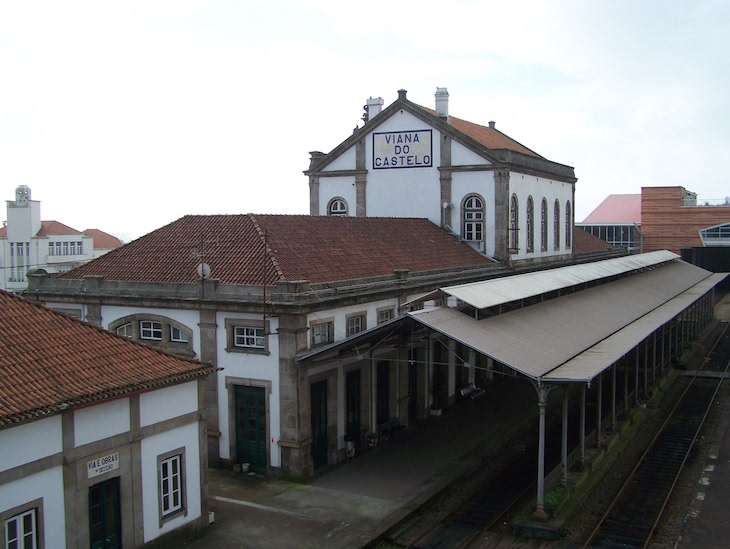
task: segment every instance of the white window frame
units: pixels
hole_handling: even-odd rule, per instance
[[[140,338],[141,340],[162,341],[162,322],[155,320],[139,320]]]
[[[11,540],[19,542],[17,547],[25,547],[23,540],[29,536],[31,537],[31,547],[35,549],[44,547],[43,514],[43,499],[41,498],[35,500],[14,508],[9,509],[0,513],[0,547],[6,549],[11,546],[8,537],[10,524],[15,523],[18,527],[16,537]],[[25,531],[24,517],[31,517],[31,527],[30,531]]]
[[[334,342],[334,319],[319,321],[310,325],[311,337],[311,346],[314,347],[328,344]]]
[[[180,515],[187,515],[186,486],[185,448],[182,447],[157,456],[158,484],[158,500],[160,527],[164,522]],[[177,471],[173,470],[177,465]]]
[[[346,336],[349,337],[358,334],[366,329],[366,312],[360,312],[355,314],[346,316]]]
[[[463,213],[463,237],[465,241],[480,242],[484,240],[484,201],[478,195],[470,195],[464,200]]]
[[[134,332],[132,323],[128,322],[116,328],[116,334],[132,339],[134,336]]]
[[[387,322],[395,317],[395,307],[384,308],[378,309],[377,314],[377,325]]]
[[[252,349],[264,350],[266,346],[265,343],[265,332],[263,327],[243,326],[234,326],[233,341],[233,346]]]
[[[339,197],[334,197],[330,202],[328,206],[327,213],[330,216],[348,216],[348,207],[347,203],[343,198]]]
[[[170,342],[186,343],[190,342],[189,341],[189,336],[187,332],[178,327],[173,325],[169,325],[170,335]]]
[[[509,222],[509,229],[508,242],[510,251],[515,253],[519,251],[519,202],[516,194],[513,194],[510,199]]]

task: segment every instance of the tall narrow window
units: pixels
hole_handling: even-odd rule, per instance
[[[469,241],[482,241],[484,238],[484,205],[482,199],[477,196],[468,196],[464,203],[463,214],[463,230],[464,240]]]
[[[36,510],[33,509],[12,517],[5,521],[5,543],[4,547],[11,548],[31,548],[35,549],[38,545],[38,530],[36,522]]]
[[[160,464],[160,492],[162,503],[162,512],[163,516],[177,511],[182,508],[181,462],[181,455],[176,455],[166,459],[162,460]]]
[[[534,207],[533,200],[532,196],[529,196],[527,201],[526,214],[526,227],[527,231],[526,238],[526,248],[527,252],[534,252]]]
[[[565,241],[566,249],[570,249],[572,244],[572,219],[571,204],[569,200],[566,204],[565,223]]]
[[[545,198],[543,198],[541,206],[541,251],[547,251],[547,214],[548,216],[547,207],[547,202]]]
[[[554,217],[553,221],[554,227],[554,249],[557,250],[560,248],[560,227],[561,223],[560,212],[560,208],[559,201],[555,199],[554,208]]]
[[[510,251],[516,252],[518,249],[518,225],[519,221],[518,216],[518,201],[516,195],[512,195],[510,203],[509,235],[509,245]]]

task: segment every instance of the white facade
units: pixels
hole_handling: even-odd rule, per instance
[[[49,273],[65,272],[102,254],[100,249],[95,252],[93,238],[77,231],[67,234],[46,234],[40,235],[42,228],[40,209],[40,201],[31,200],[31,191],[27,186],[21,185],[16,190],[16,200],[7,202],[7,223],[4,228],[5,236],[0,233],[0,289],[16,292],[22,291],[28,286],[27,275],[30,270],[42,269]]]
[[[0,547],[9,547],[12,540],[6,539],[19,523],[16,518],[27,514],[33,518],[33,538],[39,548],[88,547],[94,516],[89,514],[92,497],[102,487],[114,490],[118,526],[112,534],[118,536],[119,543],[130,547],[151,541],[172,530],[201,520],[202,447],[199,420],[199,384],[197,380],[128,397],[107,401],[0,430]],[[180,508],[165,514],[163,500],[168,490],[161,479],[161,458],[179,462],[182,468],[174,473],[182,483]],[[20,529],[27,535],[28,524],[23,524]]]
[[[329,154],[313,153],[310,169],[306,173],[310,179],[310,214],[315,215],[341,215],[343,202],[346,215],[380,217],[425,217],[488,256],[501,260],[544,260],[569,256],[572,252],[574,179],[571,168],[547,161],[498,132],[491,121],[488,128],[461,121],[460,128],[476,128],[475,132],[489,132],[499,140],[491,148],[452,126],[448,113],[448,94],[445,89],[438,89],[436,105],[440,118],[406,100],[404,90],[399,91],[399,99],[384,111],[377,109],[369,112],[369,122]],[[529,195],[537,206],[536,246],[527,246],[528,221],[526,215]],[[539,215],[543,198],[548,205],[546,232],[548,243],[542,246]],[[513,196],[517,199],[518,220],[513,223],[510,203]],[[556,231],[554,214],[556,201],[560,212]],[[503,151],[511,146],[520,151]]]

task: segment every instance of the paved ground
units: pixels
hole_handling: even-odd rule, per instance
[[[209,470],[210,509],[215,512],[215,522],[198,538],[187,543],[185,547],[206,548],[253,547],[257,548],[292,547],[341,548],[360,547],[376,537],[457,478],[478,466],[485,448],[501,448],[509,439],[515,426],[536,420],[537,415],[536,392],[530,383],[523,379],[508,377],[476,402],[462,402],[443,416],[418,424],[386,444],[382,444],[306,484],[252,476],[214,469]]]

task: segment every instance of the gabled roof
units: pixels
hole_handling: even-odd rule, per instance
[[[330,163],[352,147],[361,139],[402,109],[411,114],[480,155],[493,164],[527,171],[541,173],[554,178],[574,182],[576,178],[572,167],[550,161],[492,127],[485,126],[449,116],[449,122],[435,115],[435,111],[421,106],[406,99],[406,90],[400,90],[398,99],[378,114],[331,151],[325,155],[313,156],[311,165],[304,173],[308,175],[320,172]]]
[[[586,217],[583,223],[614,224],[620,224],[629,223],[641,225],[641,194],[615,194],[609,196],[592,212]]]
[[[93,237],[93,245],[94,249],[114,249],[124,245],[121,240],[114,236],[97,229],[87,229],[83,231],[84,235]]]
[[[197,361],[174,356],[104,330],[43,306],[32,303],[16,295],[0,290],[0,426],[19,422],[56,413],[65,409],[190,380],[212,372],[215,368]]]
[[[66,235],[79,235],[83,233],[64,224],[51,219],[50,221],[41,221],[41,228],[36,236]]]
[[[577,227],[573,232],[573,250],[575,255],[594,252],[603,251],[615,248],[615,246],[580,228],[581,227]]]
[[[192,215],[184,217],[64,274],[58,278],[77,279],[87,276],[101,276],[108,280],[191,283],[198,280],[197,267],[202,260],[211,267],[210,277],[226,284],[260,285],[265,275],[268,286],[279,281],[308,280],[313,283],[330,282],[392,275],[394,270],[403,269],[418,272],[494,264],[493,260],[477,252],[425,219],[287,215],[247,215]]]

